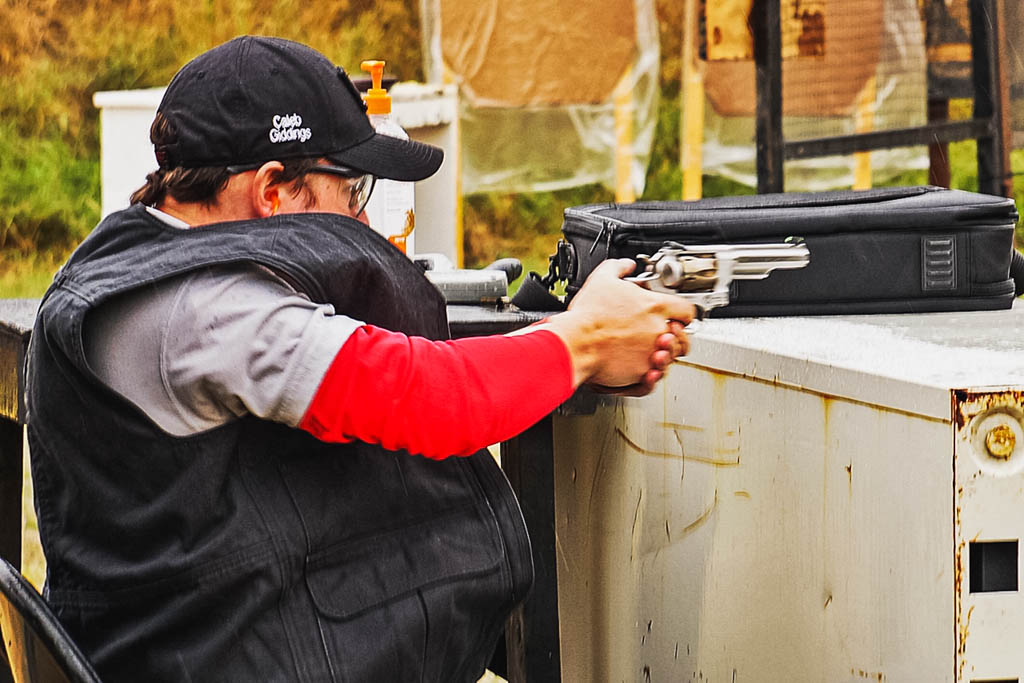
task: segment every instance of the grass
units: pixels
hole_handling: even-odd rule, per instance
[[[0,252],[0,298],[40,298],[51,282],[54,274],[66,257],[65,250],[50,250],[45,252],[30,253],[25,255]]]

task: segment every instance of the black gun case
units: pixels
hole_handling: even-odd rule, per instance
[[[1012,256],[1024,261],[1012,248],[1017,213],[1012,199],[929,186],[917,186],[813,193],[788,193],[710,198],[694,201],[661,201],[595,204],[568,208],[564,211],[563,239],[552,261],[553,272],[543,283],[550,286],[553,276],[567,280],[567,300],[577,291],[593,268],[605,259],[653,254],[667,241],[689,245],[760,243],[803,241],[810,253],[810,265],[798,270],[774,271],[767,279],[732,281],[729,306],[711,310],[713,317],[922,312],[1010,308],[1016,292],[1010,272]]]

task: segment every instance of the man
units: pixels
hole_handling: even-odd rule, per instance
[[[213,49],[184,66],[168,87],[151,132],[159,165],[128,209],[105,218],[61,269],[41,305],[29,355],[29,435],[41,535],[48,562],[46,598],[106,681],[320,681],[477,680],[509,614],[533,581],[528,540],[514,496],[484,446],[514,435],[553,409],[583,382],[634,394],[650,391],[674,356],[684,352],[692,307],[675,297],[654,294],[619,279],[632,269],[629,261],[604,263],[575,297],[569,310],[518,334],[448,342],[444,302],[415,265],[360,222],[375,176],[416,181],[438,170],[442,153],[432,146],[375,135],[347,74],[308,47],[280,39],[243,37]]]

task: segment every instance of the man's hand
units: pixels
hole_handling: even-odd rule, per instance
[[[684,328],[694,317],[694,307],[680,296],[651,292],[621,279],[633,271],[635,263],[628,259],[607,260],[594,270],[572,301],[567,312],[551,317],[546,326],[561,337],[568,348],[572,359],[575,384],[587,383],[602,391],[634,396],[649,393],[675,357],[688,353],[689,343]]]

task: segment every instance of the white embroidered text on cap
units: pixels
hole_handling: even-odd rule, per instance
[[[269,138],[272,143],[287,142],[297,140],[304,143],[312,136],[311,129],[307,127],[300,127],[302,123],[302,117],[296,113],[288,115],[275,115],[273,118],[273,126],[269,132]]]

